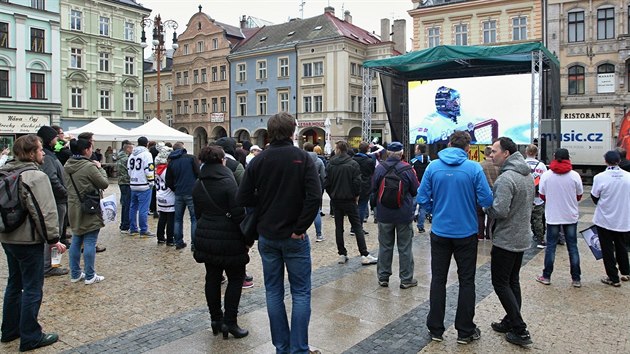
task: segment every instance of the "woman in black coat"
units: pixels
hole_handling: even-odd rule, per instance
[[[197,224],[195,235],[195,244],[194,257],[197,262],[205,264],[206,272],[205,294],[211,318],[211,325],[214,336],[218,334],[220,329],[225,340],[230,332],[235,338],[241,338],[248,335],[248,331],[239,327],[237,323],[237,315],[245,272],[245,267],[249,260],[248,252],[251,244],[247,245],[241,232],[239,226],[245,215],[245,209],[237,206],[235,200],[237,185],[231,170],[225,166],[225,153],[219,146],[211,146],[202,148],[199,154],[199,159],[203,164],[193,191],[193,199]],[[221,287],[222,275],[225,270],[227,277],[228,283],[224,298],[225,312],[221,309]]]

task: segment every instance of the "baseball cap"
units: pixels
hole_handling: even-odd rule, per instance
[[[402,151],[403,149],[403,145],[399,142],[395,142],[397,141],[393,142],[392,142],[387,145],[387,150],[390,151],[395,152]]]

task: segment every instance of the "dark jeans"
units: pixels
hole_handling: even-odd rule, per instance
[[[152,188],[151,198],[149,210],[150,213],[154,213],[157,211],[156,206],[157,208],[156,197],[156,189],[154,188]]]
[[[165,241],[169,243],[174,243],[174,228],[175,212],[167,212],[159,211],[159,218],[157,228],[157,239],[160,241]],[[166,230],[166,239],[165,236],[165,228]]]
[[[245,265],[230,267],[220,267],[209,263],[205,263],[206,273],[205,294],[212,321],[219,321],[223,320],[227,325],[237,324],[237,316],[239,304],[241,296],[243,283],[245,275]],[[225,271],[228,281],[224,299],[225,315],[222,310],[221,301],[221,284],[223,271]]]
[[[463,238],[449,238],[437,236],[431,231],[431,270],[432,274],[430,292],[430,309],[427,318],[427,327],[434,334],[441,335],[445,330],[444,323],[446,300],[446,286],[451,257],[454,256],[457,266],[459,285],[458,303],[455,320],[455,327],[460,337],[467,337],[473,335],[476,326],[473,320],[475,312],[475,281],[478,239],[476,234]]]
[[[4,294],[2,324],[1,329],[3,338],[20,337],[20,350],[29,349],[38,344],[43,335],[41,327],[37,320],[43,295],[44,274],[43,270],[44,264],[44,254],[41,243],[32,245],[21,245],[1,243],[7,257],[8,273],[7,286]]]
[[[129,230],[130,224],[129,214],[130,214],[129,210],[131,199],[131,194],[130,185],[126,184],[121,184],[123,185],[119,185],[121,196],[120,200],[121,208],[121,217],[120,230]]]
[[[513,328],[515,333],[520,333],[527,328],[520,311],[522,302],[519,275],[524,252],[513,252],[493,246],[491,250],[491,277],[493,286],[496,294],[507,314],[502,321],[506,325]]]
[[[347,249],[345,248],[343,235],[344,233],[344,216],[348,216],[349,221],[351,225],[351,230],[354,231],[359,251],[362,256],[366,256],[369,255],[365,241],[362,223],[359,217],[357,205],[353,200],[342,200],[336,199],[330,201],[335,211],[335,233],[337,246],[339,255],[347,255]]]
[[[629,233],[625,232],[618,232],[610,230],[597,226],[598,235],[602,252],[604,266],[609,279],[616,283],[619,283],[619,272],[623,275],[630,275],[630,268],[628,256],[628,252],[625,246],[625,239]]]

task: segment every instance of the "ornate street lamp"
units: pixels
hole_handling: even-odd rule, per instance
[[[177,22],[173,20],[168,20],[162,21],[161,17],[159,14],[152,20],[149,18],[143,18],[141,22],[142,29],[141,44],[143,49],[147,47],[146,38],[145,27],[149,28],[153,27],[152,48],[157,64],[157,118],[160,119],[161,111],[160,105],[161,103],[161,89],[160,78],[162,58],[166,52],[164,45],[165,44],[164,39],[165,29],[169,28],[173,29],[172,47],[175,51],[178,47],[176,30],[178,26]]]

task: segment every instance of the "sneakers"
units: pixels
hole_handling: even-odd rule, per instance
[[[545,277],[541,275],[542,276],[538,276],[535,278],[537,282],[538,282],[545,285],[550,285],[550,279]]]
[[[106,251],[106,247],[102,246],[96,245],[95,252],[99,253],[104,252]]]
[[[465,337],[459,337],[458,335],[457,342],[459,344],[468,344],[475,340],[479,340],[481,335],[481,332],[479,328],[477,327],[476,327],[473,334],[471,336]]]
[[[89,285],[103,281],[106,278],[103,276],[99,276],[101,275],[94,274],[94,275],[91,279],[87,279],[84,281],[85,285]]]
[[[81,272],[80,276],[78,277],[80,278],[73,278],[71,277],[70,281],[72,282],[70,283],[75,283],[80,281],[84,279],[85,277],[85,273]]]
[[[158,245],[165,244],[166,242],[166,240],[162,239],[158,239],[157,242]]]
[[[56,268],[52,268],[48,271],[44,273],[45,278],[46,277],[57,276],[65,275],[69,272],[67,268],[64,268],[58,267]]]
[[[356,235],[354,231],[350,231],[349,236],[355,237]]]
[[[498,321],[500,322],[492,322],[491,324],[491,328],[495,331],[501,333],[507,333],[511,331],[512,327],[502,321]]]
[[[243,282],[242,287],[244,289],[252,288],[254,286],[253,281],[247,281],[246,278]]]
[[[246,274],[244,280],[249,282],[253,282],[253,276],[249,275]]]
[[[174,242],[170,241],[166,241],[166,246],[172,247],[170,246],[175,246]]]
[[[545,249],[546,247],[546,243],[545,241],[541,241],[537,243],[536,247],[539,249]]]
[[[512,331],[506,333],[506,340],[510,343],[521,346],[526,347],[530,347],[533,343],[531,337],[528,331],[526,330],[525,330],[518,334],[517,334]]]
[[[339,257],[338,264],[344,264],[348,261],[348,257],[345,255],[340,255]]]
[[[319,235],[316,235],[316,242],[321,242],[325,240],[325,239],[321,234],[317,234]]]
[[[55,333],[47,333],[49,334],[42,333],[42,336],[40,340],[34,345],[30,347],[24,347],[20,346],[19,350],[22,352],[24,351],[28,351],[47,346],[55,343],[59,340],[59,336]]]
[[[443,340],[443,335],[440,334],[440,335],[435,334],[429,330],[429,334],[430,336],[432,341],[438,342],[442,342]]]
[[[152,232],[147,230],[146,232],[142,233],[139,234],[140,238],[147,238],[156,237],[156,234],[152,233]]]
[[[630,275],[621,275],[620,278],[621,281],[630,281]]]
[[[137,231],[132,231],[130,230],[128,234],[129,236],[134,237],[139,236],[139,232]]]
[[[361,264],[364,265],[372,265],[377,263],[378,259],[369,254],[366,256],[362,256]]]
[[[379,285],[379,286],[384,287],[388,287],[389,283],[388,285],[388,280],[380,280],[378,281]]]
[[[123,235],[130,235],[130,234],[129,230],[120,230],[120,234]]]
[[[572,282],[572,286],[576,288],[581,288],[581,281],[577,280],[573,280]]]
[[[364,235],[365,236],[369,236],[369,232],[365,230],[363,231]]]
[[[175,246],[176,250],[180,250],[185,248],[188,245],[184,242],[181,244],[179,244]]]
[[[418,233],[420,233],[421,234],[426,232],[424,228],[418,228]]]
[[[613,282],[610,278],[606,276],[606,277],[601,278],[601,282],[605,284],[610,285],[614,287],[620,287],[621,285],[621,283],[619,282]]]
[[[418,286],[418,281],[415,279],[413,279],[409,282],[405,283],[401,282],[400,287],[402,289],[407,289]]]

